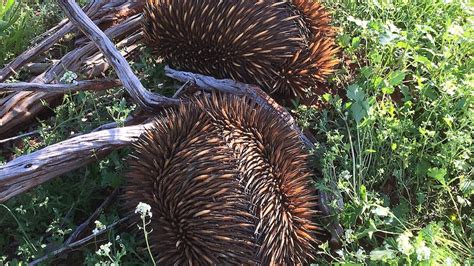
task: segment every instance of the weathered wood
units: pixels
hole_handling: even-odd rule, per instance
[[[79,81],[75,83],[71,84],[55,84],[33,83],[22,82],[16,83],[0,83],[0,92],[5,91],[31,91],[54,92],[67,93],[71,92],[84,91],[96,91],[108,89],[115,87],[122,85],[121,84],[120,80],[112,79],[100,79],[94,80]]]
[[[34,131],[22,134],[9,138],[5,139],[1,139],[0,141],[0,145],[3,144],[10,142],[16,141],[21,139],[24,138],[33,136],[41,134],[39,130],[34,130]]]
[[[36,45],[30,49],[24,52],[9,63],[2,69],[0,71],[0,82],[3,82],[9,77],[17,71],[23,66],[30,62],[37,56],[42,53],[46,51],[50,48],[61,39],[74,28],[73,24],[68,22],[67,20],[63,20],[55,28],[47,32],[51,34],[51,35],[47,37]],[[105,1],[93,0],[84,8],[88,15],[93,15],[105,4],[111,0]]]
[[[84,66],[80,68],[80,72],[88,78],[102,76],[106,73],[110,66],[110,65],[104,57],[104,55],[100,52],[98,52],[93,55],[87,58],[84,62]],[[121,54],[126,58],[130,56],[138,50],[140,41],[143,37],[143,32],[139,31],[117,43],[117,47]]]
[[[19,92],[6,97],[5,99],[0,99],[0,136],[15,129],[18,130],[23,125],[37,115],[37,113],[44,109],[43,102],[50,103],[64,94],[60,93],[36,92]],[[84,46],[67,53],[64,57],[51,67],[48,71],[32,80],[33,83],[49,83],[58,77],[62,76],[66,70],[77,71],[80,67],[82,62],[97,51],[97,47],[92,42]],[[118,25],[113,26],[105,31],[106,35],[112,39],[118,36],[132,33],[139,29],[140,23],[140,17],[137,15],[130,18]]]
[[[127,61],[120,53],[108,38],[92,21],[81,9],[74,0],[58,0],[58,2],[69,19],[87,36],[97,45],[114,69],[130,95],[137,104],[144,109],[152,111],[160,108],[179,104],[179,100],[165,97],[151,92],[144,88],[137,76],[133,72]]]
[[[140,125],[100,131],[78,136],[56,144],[51,145],[35,152],[17,158],[0,167],[0,203],[39,185],[51,179],[79,168],[97,160],[111,151],[117,149],[127,146],[141,134],[149,124]]]

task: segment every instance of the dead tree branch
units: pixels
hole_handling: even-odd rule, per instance
[[[0,71],[0,82],[3,82],[9,77],[40,54],[46,51],[50,48],[74,28],[73,24],[67,22],[67,20],[63,20],[55,27],[50,31],[51,35],[47,37],[42,41],[36,45],[32,48],[26,51],[16,58],[2,69]],[[84,8],[89,16],[94,15],[102,6],[109,1],[105,1],[93,0]]]
[[[97,45],[114,69],[130,95],[139,106],[146,110],[152,111],[160,108],[179,104],[179,100],[165,97],[151,92],[144,88],[137,76],[133,72],[125,58],[120,53],[108,38],[92,21],[81,9],[74,0],[59,0],[58,2],[69,19],[88,37]]]
[[[59,143],[51,145],[35,152],[17,158],[0,167],[0,204],[11,198],[58,176],[79,168],[99,159],[113,150],[121,148],[128,145],[139,136],[149,124],[133,126],[95,132],[75,137]]]
[[[166,66],[165,68],[165,72],[167,76],[182,82],[192,82],[200,88],[206,91],[219,91],[243,96],[245,95],[251,98],[257,103],[263,107],[279,114],[283,121],[287,123],[290,128],[298,132],[300,139],[305,145],[310,150],[314,148],[314,144],[305,136],[299,128],[295,120],[288,111],[277,103],[261,89],[258,86],[246,84],[228,79],[218,79],[208,76],[192,73],[190,72],[178,71]]]
[[[82,239],[72,243],[66,243],[60,248],[52,252],[29,263],[29,266],[33,266],[45,261],[46,260],[58,255],[68,250],[69,250],[80,247],[86,244],[90,241],[97,238],[98,236],[103,234],[104,233],[109,231],[116,226],[126,221],[132,217],[132,215],[129,215],[109,225],[104,229],[99,231],[97,234],[93,234],[86,237]]]
[[[18,129],[32,118],[36,116],[38,112],[44,109],[43,102],[50,103],[62,95],[64,93],[32,92],[18,92],[0,100],[0,136],[14,129]],[[77,71],[80,67],[82,62],[98,50],[94,43],[90,43],[82,47],[74,50],[65,55],[62,59],[53,65],[48,71],[32,80],[33,83],[49,83],[58,77],[62,76],[66,70]],[[122,35],[133,33],[139,29],[140,21],[140,16],[133,16],[121,23],[110,28],[105,31],[106,35],[112,39]]]
[[[31,91],[54,92],[67,93],[71,92],[84,91],[97,91],[109,89],[115,87],[120,86],[121,84],[120,80],[112,79],[100,79],[94,80],[79,81],[75,83],[71,84],[54,84],[32,83],[21,82],[17,83],[0,83],[0,92],[5,91]]]

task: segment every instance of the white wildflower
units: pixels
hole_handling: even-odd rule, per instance
[[[364,260],[365,258],[365,250],[363,248],[359,247],[359,248],[355,255],[357,260],[358,262],[359,260],[359,262]]]
[[[447,257],[445,261],[445,265],[447,266],[451,266],[454,265],[454,262],[452,258],[451,257]]]
[[[463,27],[457,24],[452,24],[448,29],[448,33],[453,36],[462,36],[464,35],[464,31]]]
[[[143,219],[147,216],[152,217],[151,206],[148,204],[141,202],[136,206],[135,213],[139,213],[140,214],[142,219]]]
[[[355,24],[363,29],[367,29],[367,28],[369,21],[362,20],[357,18],[352,17],[354,16],[349,16],[347,19],[347,20],[355,23]]]
[[[341,180],[342,179],[350,180],[352,176],[349,171],[345,170],[341,172],[339,176],[340,176]]]
[[[441,87],[442,91],[449,95],[450,96],[452,96],[456,94],[456,91],[458,91],[458,86],[455,80],[451,79],[447,81],[443,83],[443,84]]]
[[[385,207],[379,206],[377,206],[377,208],[373,210],[372,209],[372,213],[373,213],[378,216],[380,217],[384,217],[389,215],[390,213],[390,209]]]
[[[94,223],[95,223],[95,230],[94,228],[92,232],[95,236],[96,235],[101,231],[106,229],[106,226],[99,221],[96,220]]]
[[[431,252],[430,248],[426,246],[424,241],[423,240],[417,248],[416,247],[416,252],[418,261],[420,261],[429,260]]]
[[[458,195],[457,197],[456,195],[457,200],[461,205],[462,206],[470,206],[471,204],[471,202],[469,200],[462,197]]]
[[[341,248],[340,250],[336,250],[335,253],[338,254],[344,261],[344,252]]]
[[[382,250],[374,250],[370,252],[370,256],[371,260],[378,261],[386,260],[395,258],[395,254],[394,250],[388,249],[384,249]]]
[[[74,82],[78,77],[79,76],[75,73],[70,71],[66,71],[60,79],[60,82],[66,84],[74,84]]]
[[[96,254],[100,256],[108,256],[110,255],[112,243],[109,242],[109,243],[101,245],[99,249],[99,250],[96,251]]]
[[[412,251],[413,247],[410,243],[410,237],[414,236],[410,233],[412,232],[408,231],[401,234],[400,234],[396,241],[397,241],[399,251],[406,255],[410,255]]]
[[[344,235],[347,243],[352,243],[354,239],[353,233],[355,232],[351,229],[347,229],[346,231],[345,229]]]

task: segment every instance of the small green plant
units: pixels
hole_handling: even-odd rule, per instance
[[[18,11],[19,5],[15,5],[15,1],[13,0],[4,0],[0,1],[0,37],[3,36],[8,29],[10,27],[14,24],[19,17],[19,15]]]
[[[335,85],[346,89],[346,98],[325,94],[322,98],[330,107],[324,111],[300,105],[297,110],[303,126],[313,129],[320,142],[316,154],[325,178],[318,183],[321,189],[329,190],[333,181],[343,193],[345,204],[338,217],[345,229],[342,249],[330,254],[326,244],[322,245],[322,252],[340,263],[377,263],[418,265],[457,264],[472,260],[472,216],[471,199],[474,192],[472,184],[473,117],[472,30],[470,19],[473,9],[467,3],[459,1],[370,1],[362,5],[353,1],[324,1],[334,12],[334,19],[339,29],[338,42],[344,51],[345,63],[334,78]]]

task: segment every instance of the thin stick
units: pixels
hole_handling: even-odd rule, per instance
[[[167,76],[182,82],[192,82],[205,91],[219,91],[243,96],[245,95],[256,101],[261,106],[271,110],[279,115],[283,121],[287,123],[290,128],[298,132],[300,140],[309,148],[313,149],[314,145],[303,133],[299,128],[295,120],[288,111],[277,103],[261,89],[257,86],[243,83],[228,79],[218,79],[208,76],[182,71],[178,71],[166,66],[165,69],[165,73]]]
[[[111,230],[113,228],[119,224],[124,222],[132,217],[132,215],[129,215],[111,224],[104,229],[95,234],[90,235],[80,240],[73,243],[63,245],[62,247],[52,252],[29,263],[30,266],[36,265],[46,260],[54,257],[68,250],[76,248],[81,246],[90,241],[94,239],[99,235]]]
[[[31,132],[23,134],[13,137],[1,140],[0,139],[0,144],[2,144],[18,140],[23,138],[32,136],[37,135],[40,133],[39,130],[36,130]]]
[[[88,219],[76,228],[75,230],[64,243],[64,245],[67,245],[75,241],[80,235],[92,222],[92,221],[96,220],[100,213],[108,207],[113,201],[117,196],[120,190],[119,188],[116,188],[101,204]]]

